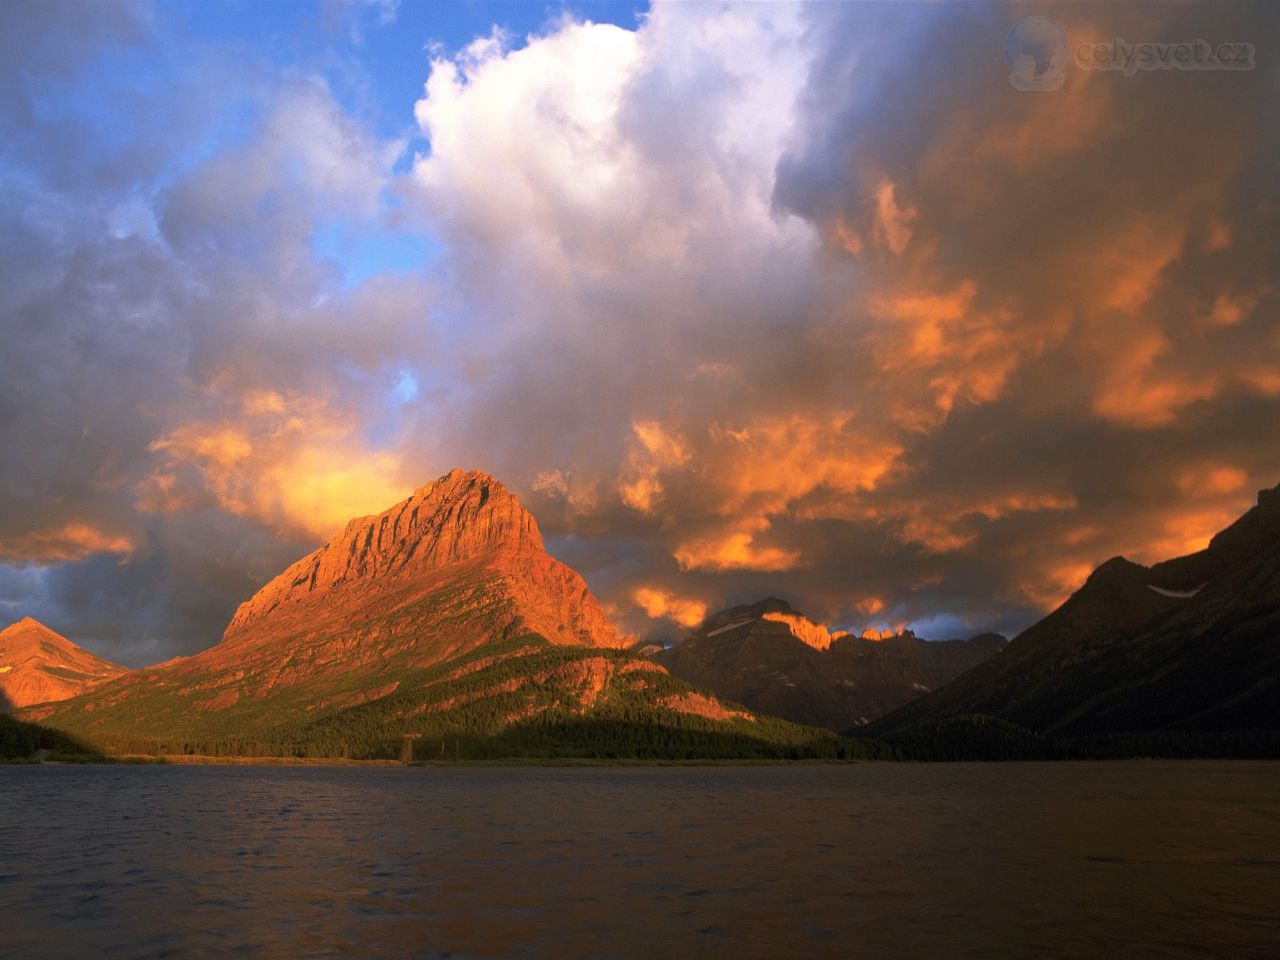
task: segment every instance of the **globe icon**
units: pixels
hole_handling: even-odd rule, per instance
[[[1021,20],[1012,27],[1005,41],[1004,50],[1010,71],[1010,82],[1017,89],[1027,91],[1049,91],[1059,89],[1064,82],[1069,55],[1068,38],[1060,25],[1047,17],[1030,16]]]

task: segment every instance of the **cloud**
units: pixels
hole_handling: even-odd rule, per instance
[[[396,445],[406,408],[396,386],[429,349],[429,278],[403,275],[375,277],[352,287],[310,245],[322,222],[383,225],[393,219],[392,170],[405,142],[381,137],[344,109],[326,80],[302,69],[271,72],[263,62],[209,43],[172,57],[161,27],[131,9],[19,4],[8,19],[28,44],[7,61],[0,82],[20,83],[35,106],[4,118],[0,221],[0,441],[7,452],[0,470],[0,559],[23,591],[9,600],[129,663],[195,651],[215,641],[238,601],[353,513],[382,508],[412,486],[399,472],[412,455]],[[144,91],[97,69],[103,63],[150,71]],[[94,28],[83,48],[64,31],[64,19],[84,14]],[[44,571],[36,579],[17,576],[24,569]]]
[[[1208,464],[1191,464],[1179,470],[1175,477],[1179,490],[1188,497],[1208,497],[1235,493],[1248,485],[1249,475],[1245,470],[1225,464]]]
[[[688,462],[690,454],[685,442],[677,436],[671,434],[657,421],[642,421],[632,424],[634,440],[628,452],[619,493],[623,502],[641,513],[649,514],[664,491],[659,479],[663,471],[678,467]]]
[[[53,529],[36,529],[0,544],[0,559],[42,563],[75,561],[101,553],[128,554],[134,549],[134,542],[127,536],[107,532],[88,523],[71,521]]]
[[[706,616],[708,609],[705,601],[676,597],[662,590],[646,587],[637,587],[632,594],[632,602],[644,611],[645,615],[652,619],[666,618],[685,628],[691,628],[700,624]]]
[[[486,337],[451,345],[466,359],[467,383],[449,398],[445,450],[474,451],[529,492],[554,537],[577,539],[588,577],[624,610],[637,589],[706,597],[711,604],[782,591],[813,615],[854,627],[947,615],[976,627],[1024,625],[1109,555],[1199,542],[1222,509],[1246,509],[1252,487],[1275,482],[1280,462],[1258,448],[1275,383],[1261,354],[1276,305],[1261,255],[1233,258],[1246,242],[1273,250],[1272,213],[1251,205],[1268,150],[1252,106],[1261,95],[1262,76],[1160,75],[1161,86],[1078,71],[1053,95],[1013,90],[997,50],[1011,23],[1007,8],[719,7],[655,5],[637,31],[566,21],[516,48],[499,36],[434,66],[415,114],[432,147],[415,161],[412,189],[448,239],[455,290]],[[1063,16],[1070,37],[1204,34],[1211,17],[1174,9],[1154,17],[1092,9]],[[1211,511],[1183,511],[1182,469],[1222,455],[1246,475]],[[1247,30],[1249,17],[1235,13],[1220,29]],[[1233,86],[1226,110],[1213,83]]]
[[[998,5],[657,4],[630,30],[563,17],[528,38],[493,31],[423,66],[423,92],[390,136],[368,120],[366,100],[311,64],[166,33],[165,21],[122,6],[93,11],[75,36],[64,29],[73,7],[22,5],[4,42],[0,226],[0,441],[10,453],[0,467],[0,603],[41,613],[135,663],[208,645],[239,599],[350,516],[379,509],[452,465],[490,469],[526,497],[558,555],[581,569],[627,630],[667,636],[720,605],[782,595],[813,619],[851,630],[920,622],[950,631],[1021,628],[1076,587],[1092,566],[1118,552],[1146,562],[1196,546],[1280,476],[1280,385],[1274,276],[1279,231],[1270,185],[1280,139],[1270,104],[1275,72],[1121,74],[1070,70],[1060,91],[1027,94],[1011,87],[1000,49],[1018,10]],[[1276,13],[1259,7],[1066,8],[1055,15],[1071,38],[1277,37]],[[318,236],[427,233],[440,254],[421,270],[362,269],[355,283]],[[395,8],[330,9],[330,39],[358,63],[365,26]],[[122,59],[153,71],[132,87],[100,65]]]
[[[901,255],[910,241],[914,222],[917,217],[917,211],[911,207],[900,207],[895,198],[895,185],[886,177],[880,181],[875,193],[877,217],[875,223],[874,235],[878,244],[886,246],[896,255]]]
[[[800,558],[799,552],[759,543],[756,536],[768,532],[770,524],[765,520],[756,520],[738,524],[724,532],[683,542],[674,549],[674,556],[682,569],[705,569],[717,572],[740,570],[751,570],[772,572],[786,570],[796,565]]]
[[[162,455],[162,464],[138,486],[140,508],[147,512],[168,513],[192,508],[207,493],[223,512],[255,518],[268,527],[301,537],[326,539],[338,532],[352,517],[376,513],[407,496],[419,484],[403,477],[402,461],[395,454],[365,445],[359,436],[360,424],[348,412],[332,409],[328,401],[303,395],[284,396],[274,391],[253,391],[244,396],[231,418],[210,422],[190,421],[151,443],[151,450]]]

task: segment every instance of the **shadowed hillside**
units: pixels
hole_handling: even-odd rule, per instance
[[[710,617],[677,646],[652,654],[671,674],[756,710],[799,722],[839,731],[861,726],[951,680],[999,651],[1006,641],[994,633],[963,641],[928,642],[909,632],[873,639],[847,634],[833,634],[792,609],[786,602],[772,597],[752,605],[729,608]]]
[[[21,721],[6,715],[14,706],[0,690],[0,762],[32,761],[38,759],[72,760],[79,761],[103,759],[101,753],[64,733],[35,724]]]
[[[870,727],[869,735],[890,738],[913,755],[931,757],[1011,755],[1086,756],[1143,755],[1280,756],[1280,490],[1262,491],[1258,505],[1212,539],[1208,549],[1147,568],[1118,557],[1100,566],[1064,605],[1016,638],[1003,652],[944,688],[898,710]]]

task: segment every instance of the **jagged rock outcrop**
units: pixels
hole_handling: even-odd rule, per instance
[[[997,635],[984,635],[968,641],[927,642],[908,631],[874,640],[827,628],[806,618],[781,599],[769,598],[752,605],[734,607],[712,615],[681,643],[669,649],[651,654],[675,676],[762,713],[840,731],[856,728],[943,684],[997,652],[1006,641]]]
[[[1280,488],[1261,491],[1257,505],[1213,538],[1206,550],[1146,567],[1117,556],[1098,567],[1076,593],[1045,618],[1019,635],[1002,653],[956,681],[886,717],[872,728],[874,734],[900,738],[969,722],[966,718],[990,718],[1047,739],[1098,742],[1123,737],[1154,751],[1248,752],[1261,733],[1280,733]]]
[[[823,651],[830,649],[833,642],[850,635],[848,631],[837,631],[833,633],[826,625],[816,623],[801,615],[779,610],[768,610],[763,615],[763,619],[784,624],[792,636],[816,650]]]
[[[126,672],[126,668],[94,655],[29,616],[0,631],[0,711],[73,697]]]
[[[416,587],[432,587],[454,576],[471,576],[481,570],[502,575],[515,604],[514,616],[552,642],[599,646],[620,646],[618,635],[578,573],[546,554],[536,520],[500,482],[480,472],[455,470],[414,492],[412,496],[381,514],[352,520],[341,534],[286,569],[237,609],[225,634],[226,642],[271,633],[274,625],[289,625],[323,607],[328,617],[340,610],[352,612],[403,601]]]

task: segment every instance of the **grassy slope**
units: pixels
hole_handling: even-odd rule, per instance
[[[46,721],[111,753],[187,753],[217,756],[286,756],[426,759],[575,758],[705,759],[726,758],[848,758],[880,755],[877,748],[771,718],[712,718],[669,708],[662,701],[691,695],[692,688],[622,651],[555,646],[532,634],[491,643],[425,669],[387,661],[374,674],[364,671],[343,675],[319,692],[314,685],[278,690],[266,701],[249,703],[242,709],[201,712],[161,683],[145,684],[130,695],[127,709],[99,709],[92,695],[67,702]],[[365,703],[353,702],[370,692],[384,692],[394,683],[396,688]],[[587,696],[594,677],[602,688]]]

